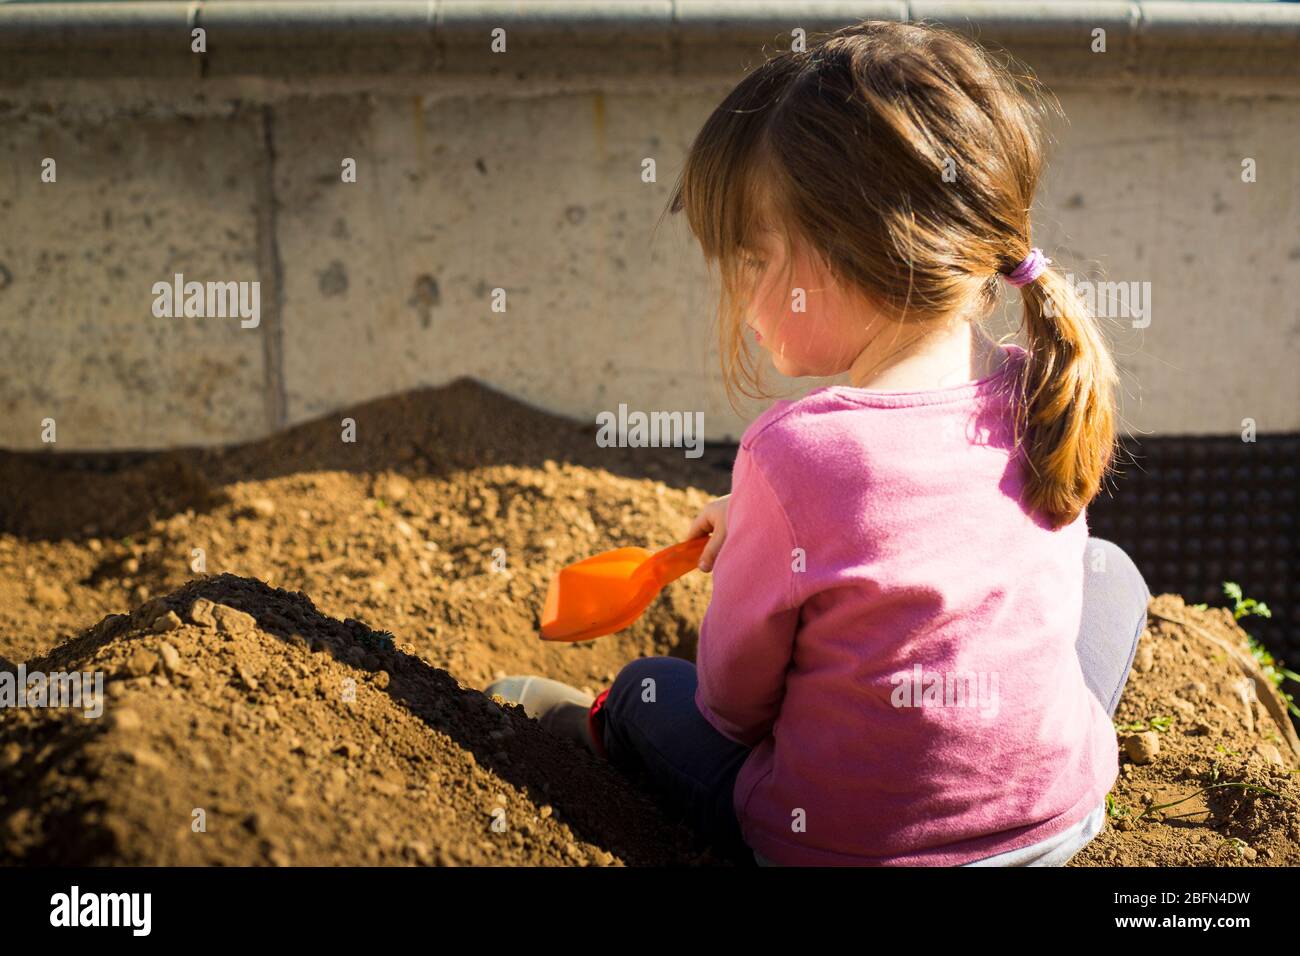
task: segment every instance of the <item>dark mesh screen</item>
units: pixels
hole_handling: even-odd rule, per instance
[[[1300,664],[1300,563],[1297,559],[1297,476],[1300,471],[1300,435],[1262,435],[1252,444],[1234,435],[1221,437],[1153,437],[1125,442],[1113,488],[1099,496],[1088,509],[1091,534],[1114,541],[1135,559],[1153,594],[1176,591],[1192,603],[1229,604],[1221,588],[1224,581],[1238,582],[1247,596],[1268,603],[1272,619],[1249,616],[1241,624],[1293,669]]]

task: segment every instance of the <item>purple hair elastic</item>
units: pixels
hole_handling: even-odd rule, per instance
[[[1004,274],[1004,278],[1013,286],[1020,287],[1036,280],[1045,270],[1047,266],[1052,260],[1044,256],[1040,248],[1034,247],[1026,258],[1009,274]]]

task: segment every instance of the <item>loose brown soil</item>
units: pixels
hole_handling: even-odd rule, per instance
[[[1270,687],[1251,657],[1245,634],[1226,608],[1199,611],[1172,594],[1153,598],[1132,671],[1115,716],[1121,750],[1121,775],[1112,793],[1114,806],[1109,826],[1070,862],[1074,865],[1300,865],[1300,789],[1295,778],[1300,746],[1283,702]]]
[[[725,451],[687,460],[679,449],[598,449],[593,429],[538,412],[469,381],[378,401],[246,447],[149,455],[60,456],[0,454],[0,665],[25,660],[29,670],[103,670],[109,697],[101,721],[54,709],[9,709],[0,714],[0,859],[8,862],[299,864],[386,863],[612,865],[724,863],[619,773],[475,690],[503,673],[544,673],[597,692],[629,659],[648,654],[694,655],[695,634],[709,595],[708,577],[693,573],[669,588],[640,621],[621,634],[570,646],[537,640],[537,617],[548,580],[560,565],[625,543],[660,547],[680,538],[700,506],[729,485]],[[1290,725],[1241,695],[1243,634],[1226,611],[1200,612],[1166,596],[1158,599],[1117,717],[1121,746],[1154,720],[1159,751],[1148,764],[1123,758],[1112,821],[1071,864],[1293,865],[1300,861],[1300,817]],[[356,420],[355,442],[341,439],[344,417]],[[1166,810],[1145,810],[1216,787]]]

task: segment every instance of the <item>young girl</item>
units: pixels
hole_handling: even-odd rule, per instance
[[[1093,320],[1030,238],[1030,212],[1042,162],[1039,119],[1012,76],[979,47],[956,34],[924,25],[866,22],[822,37],[805,52],[778,54],[746,77],[709,118],[692,147],[670,209],[684,210],[710,264],[720,266],[724,369],[730,391],[763,394],[742,337],[746,327],[783,376],[847,376],[849,384],[816,388],[797,401],[777,401],[743,433],[729,495],[707,506],[688,533],[714,535],[700,567],[713,572],[713,598],[701,626],[696,664],[668,657],[634,660],[596,700],[543,677],[509,677],[488,687],[616,764],[648,775],[696,827],[725,849],[750,852],[761,865],[1061,865],[1099,832],[1118,767],[1112,716],[1134,655],[1150,594],[1132,562],[1114,545],[1088,537],[1085,512],[1110,464],[1114,439],[1115,368]],[[1003,280],[1021,291],[1027,348],[993,343],[981,330]]]

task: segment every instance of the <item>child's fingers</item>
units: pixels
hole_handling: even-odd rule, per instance
[[[686,535],[687,540],[710,533],[713,529],[713,522],[710,516],[705,512],[701,512],[693,521]]]
[[[715,532],[702,553],[698,566],[700,570],[708,572],[712,570],[717,555],[722,545],[723,535],[719,532]]]

